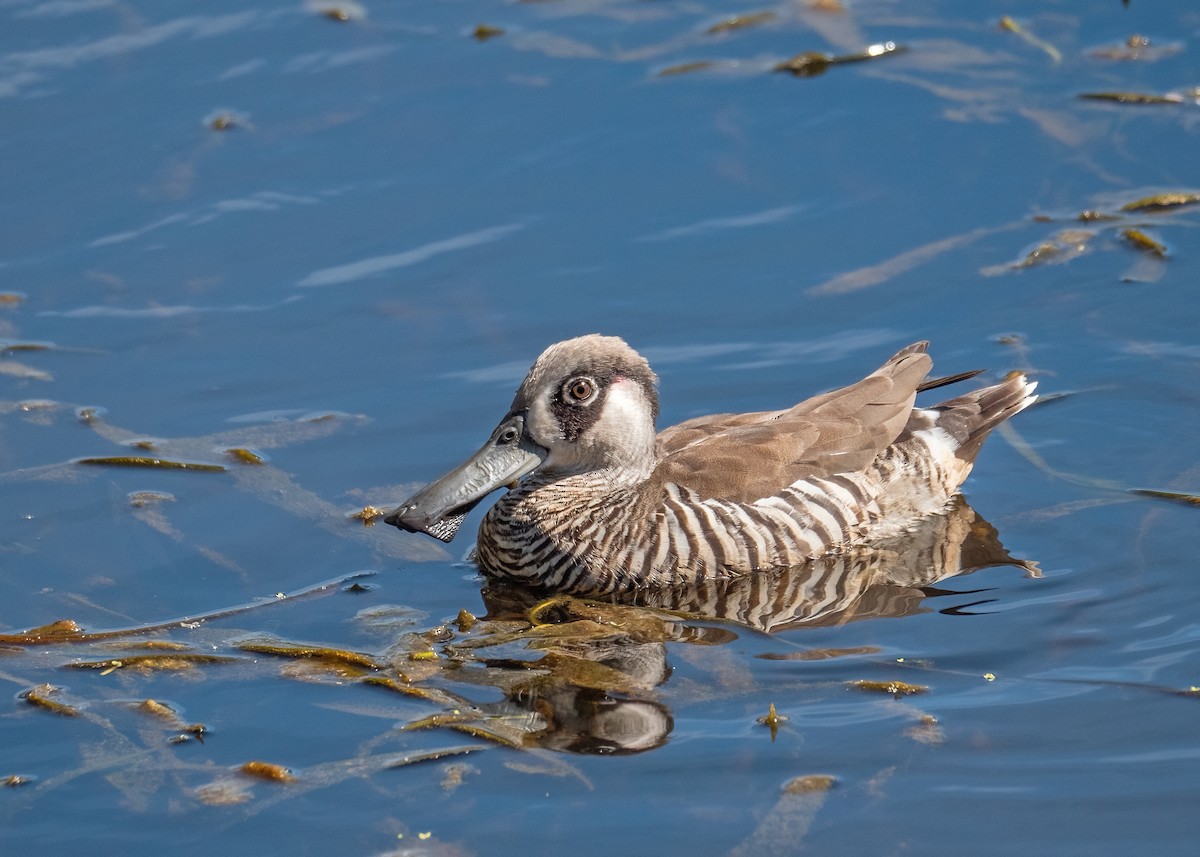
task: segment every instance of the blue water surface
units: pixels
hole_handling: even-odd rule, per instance
[[[1134,489],[1200,494],[1200,205],[1144,213],[1121,208],[1154,193],[1200,191],[1200,12],[1190,0],[1055,2],[682,3],[671,0],[385,3],[0,0],[0,630],[11,634],[67,618],[90,630],[130,628],[252,604],[255,610],[149,635],[237,660],[185,671],[73,670],[65,664],[131,654],[111,643],[8,645],[1,650],[0,776],[29,779],[0,791],[3,853],[85,846],[102,854],[791,854],[1194,854],[1200,629],[1195,505],[1128,493]],[[648,686],[541,696],[542,712],[624,711],[626,733],[603,746],[545,742],[519,750],[448,729],[398,730],[447,706],[235,648],[266,635],[406,659],[431,628],[491,609],[464,557],[482,508],[450,546],[346,517],[366,504],[393,505],[482,444],[532,361],[551,342],[591,331],[624,336],[659,372],[665,425],[705,413],[776,408],[860,377],[908,342],[929,338],[939,371],[1027,369],[1048,397],[990,440],[964,492],[1020,565],[1002,564],[910,592],[905,608],[768,635],[727,622],[695,620],[687,636],[634,649]],[[891,41],[908,50],[803,78],[771,69],[804,50],[845,56]],[[225,473],[85,466],[78,458],[139,453],[138,439],[166,458],[225,464]],[[538,701],[538,692],[470,677],[433,678],[482,707]],[[469,746],[486,749],[391,769],[362,760]],[[929,692],[901,698],[849,689],[854,680],[913,682]],[[250,759],[286,765],[295,782],[269,782],[236,773]],[[1137,105],[1079,98],[1103,91],[1169,95],[1175,103]],[[49,684],[77,715],[30,705],[28,691]],[[729,15],[767,12],[752,26],[709,33]],[[171,705],[178,723],[135,708],[149,698]],[[1165,257],[1135,247],[1126,228],[1163,243]],[[502,658],[536,661],[538,650],[510,643]],[[772,704],[786,717],[775,734],[758,722]],[[226,449],[252,448],[267,464],[239,464]],[[1129,59],[1112,58],[1136,35],[1150,40]],[[833,778],[830,789],[795,786],[814,774]],[[206,739],[170,742],[197,721]],[[823,660],[760,658],[830,650]]]

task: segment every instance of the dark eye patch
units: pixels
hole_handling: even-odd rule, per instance
[[[575,404],[564,400],[564,388],[569,380],[586,373],[582,372],[574,372],[559,385],[550,403],[550,408],[565,440],[573,443],[599,419],[608,390],[613,378],[613,373],[590,373],[598,387],[595,398],[585,405]]]

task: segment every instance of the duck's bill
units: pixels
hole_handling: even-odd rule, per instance
[[[523,436],[523,422],[519,416],[503,421],[484,447],[463,464],[422,489],[385,518],[385,522],[407,531],[425,533],[443,542],[449,542],[454,538],[467,514],[493,490],[511,485],[541,464],[546,452]]]

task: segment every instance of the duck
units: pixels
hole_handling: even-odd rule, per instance
[[[916,407],[916,393],[979,374],[975,371],[931,381],[927,340],[904,347],[863,379],[780,410],[700,416],[658,431],[658,379],[646,359],[619,337],[591,334],[552,344],[537,358],[487,442],[465,462],[417,492],[383,519],[400,529],[451,542],[470,511],[496,489],[508,489],[483,516],[471,559],[486,576],[561,592],[605,594],[678,587],[792,568],[854,547],[894,538],[950,507],[990,431],[1036,401],[1036,383],[1015,371],[999,382],[928,407]]]

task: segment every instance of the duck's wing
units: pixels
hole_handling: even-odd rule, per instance
[[[910,418],[917,389],[933,365],[925,351],[929,343],[920,342],[903,349],[870,375],[855,384],[806,400],[787,410],[744,414],[726,414],[697,418],[664,430],[659,436],[659,461],[654,478],[690,488],[706,498],[717,498],[737,502],[750,502],[776,493],[798,479],[858,471],[868,466],[901,432]]]

